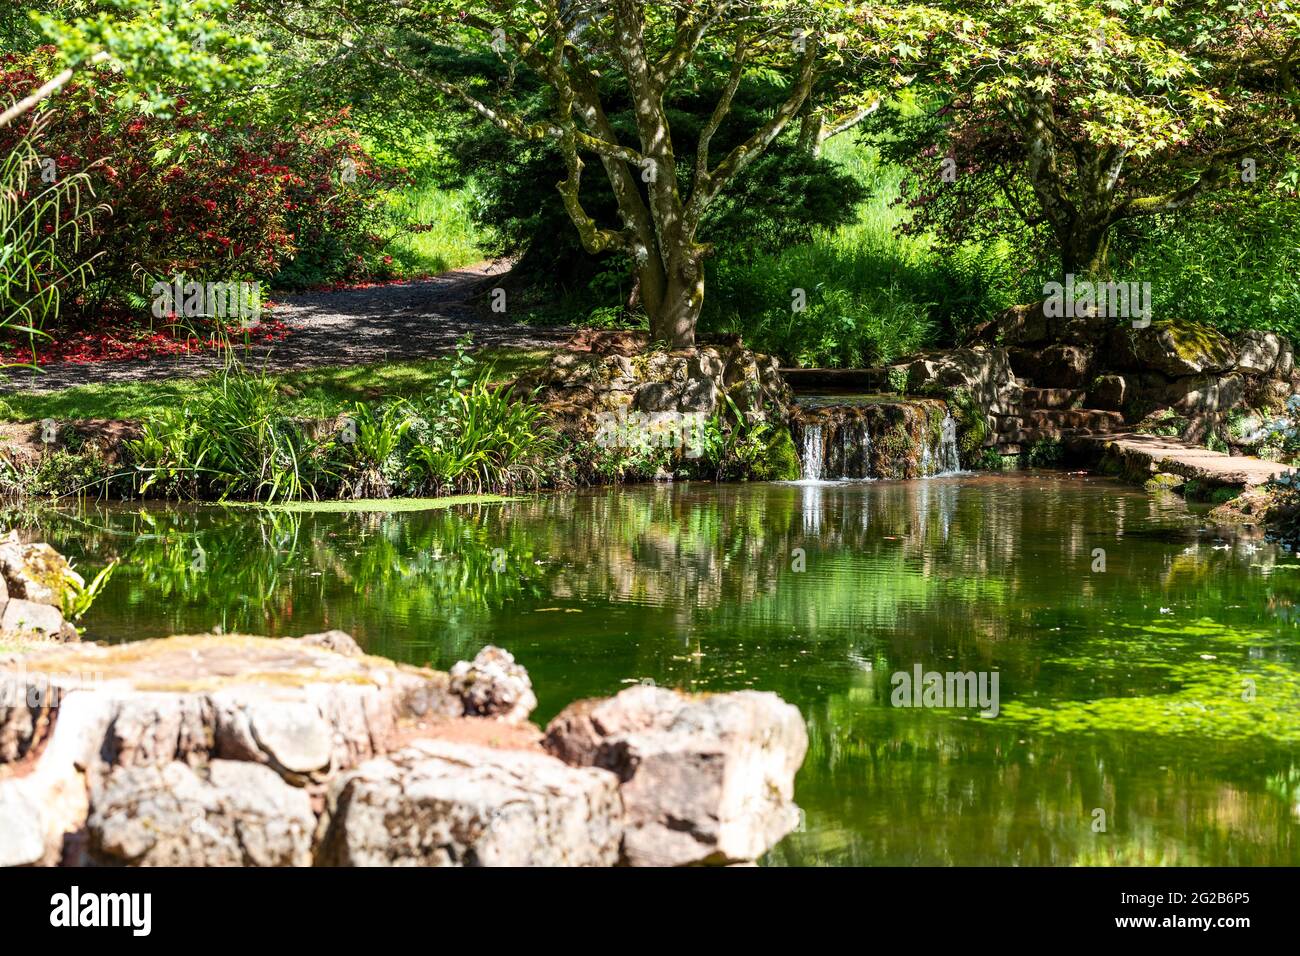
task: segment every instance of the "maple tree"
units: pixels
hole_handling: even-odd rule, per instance
[[[912,232],[936,231],[951,244],[1029,229],[1042,230],[1054,248],[1063,274],[1102,275],[1109,273],[1109,246],[1114,224],[1131,218],[1176,212],[1215,190],[1268,184],[1295,189],[1294,149],[1300,114],[1295,75],[1300,61],[1300,18],[1283,3],[1153,0],[963,0],[932,5],[950,16],[969,18],[964,34],[932,34],[922,58],[928,111],[910,123],[912,152],[908,200],[917,213],[910,225]]]

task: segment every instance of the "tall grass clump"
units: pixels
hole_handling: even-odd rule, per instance
[[[86,173],[71,174],[48,184],[43,181],[41,159],[34,145],[42,135],[45,121],[39,121],[0,161],[0,330],[25,334],[33,341],[50,317],[57,315],[64,295],[80,293],[92,271],[90,262],[77,256],[84,236],[93,228],[94,214],[108,211],[104,206],[92,206],[93,194]]]
[[[541,407],[518,400],[510,386],[493,386],[483,377],[476,379],[467,390],[453,393],[449,404],[423,403],[426,413],[408,460],[414,481],[440,494],[452,492],[510,492],[523,487],[538,488],[555,443],[541,419]]]
[[[491,385],[492,368],[476,364],[464,339],[455,354],[443,359],[441,372],[426,393],[407,399],[357,403],[340,418],[326,421],[290,417],[290,402],[270,375],[251,371],[232,357],[225,368],[181,408],[168,409],[144,423],[140,437],[127,445],[138,477],[138,492],[177,497],[278,501],[303,497],[388,498],[395,494],[504,493],[539,485],[550,475],[556,442],[539,406],[518,399],[510,386]]]
[[[301,423],[287,416],[277,384],[268,374],[252,371],[231,355],[225,367],[200,394],[180,409],[169,409],[142,425],[141,437],[127,445],[140,478],[139,493],[144,494],[155,488],[167,496],[275,501],[318,496],[316,482],[320,477],[317,450]]]

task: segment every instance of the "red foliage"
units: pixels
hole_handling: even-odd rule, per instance
[[[128,294],[147,294],[151,282],[183,275],[201,282],[272,278],[287,264],[305,252],[322,279],[353,280],[369,276],[366,253],[373,252],[378,193],[383,177],[346,122],[346,111],[323,123],[289,129],[211,120],[193,110],[169,119],[136,114],[119,105],[108,72],[88,82],[70,84],[46,105],[55,114],[36,150],[54,160],[59,176],[87,173],[97,201],[109,208],[96,216],[94,232],[81,245],[81,258],[94,254],[94,278],[81,307],[97,308],[104,301],[122,302]],[[28,56],[0,55],[0,103],[21,96],[38,85],[49,68],[47,51]],[[30,129],[32,114],[0,131],[0,156]],[[323,246],[332,251],[326,263],[319,251]]]
[[[228,343],[236,347],[245,344],[266,344],[282,341],[292,333],[292,329],[279,320],[264,320],[250,329],[231,331],[227,336],[213,328],[204,335],[196,335],[193,330],[169,323],[158,329],[128,314],[116,313],[107,318],[101,316],[94,329],[61,329],[52,340],[38,337],[35,342],[35,358],[29,341],[0,344],[0,365],[28,365],[85,364],[136,359],[143,360],[159,356],[189,354],[212,348],[224,348]]]

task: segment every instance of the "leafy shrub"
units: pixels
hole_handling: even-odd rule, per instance
[[[346,439],[340,443],[346,478],[345,496],[355,498],[390,498],[394,482],[400,480],[403,467],[400,455],[404,437],[416,421],[411,407],[405,400],[380,405],[356,403],[348,422]]]
[[[417,424],[413,432],[416,438],[407,462],[415,481],[441,493],[449,491],[474,492],[509,492],[526,485],[535,488],[540,484],[547,459],[553,449],[553,439],[541,421],[541,407],[516,399],[510,386],[492,387],[483,375],[462,391],[454,392],[448,404],[424,403],[425,428]]]
[[[389,497],[394,493],[503,492],[540,485],[549,475],[555,440],[541,419],[541,407],[517,399],[511,388],[490,385],[490,368],[477,366],[464,339],[455,354],[444,360],[443,372],[427,394],[407,400],[355,404],[339,429],[317,437],[320,427],[290,417],[274,378],[252,372],[233,358],[195,400],[143,423],[140,438],[127,444],[139,479],[139,492],[197,498],[241,498],[270,501],[335,494],[350,498]]]
[[[1056,439],[1046,438],[1039,438],[1028,451],[1028,463],[1030,467],[1041,468],[1049,468],[1055,466],[1062,460],[1063,452],[1060,442]]]
[[[957,424],[959,452],[963,461],[969,463],[981,460],[981,450],[990,433],[988,421],[983,409],[969,390],[964,388],[955,388],[948,392],[946,398],[949,411]]]
[[[283,285],[303,285],[331,279],[350,279],[370,275],[384,240],[373,234],[380,217],[382,176],[341,113],[309,127],[283,127],[280,122],[243,123],[206,117],[178,99],[179,115],[167,120],[132,111],[105,69],[85,83],[70,83],[38,113],[50,123],[41,149],[53,160],[58,177],[81,176],[112,212],[84,244],[87,253],[96,255],[96,279],[88,291],[87,304],[110,300],[144,307],[150,282],[185,275],[202,280],[279,279]],[[10,54],[0,57],[0,101],[25,95],[53,68],[48,49],[26,57]],[[36,120],[31,113],[0,132],[0,155],[11,149]]]
[[[40,455],[37,459],[16,461],[0,455],[0,498],[56,498],[104,491],[113,478],[111,470],[101,455],[90,449],[59,448]]]
[[[79,584],[76,579],[65,576],[64,582],[65,586],[62,598],[62,612],[65,620],[76,623],[87,613],[107,585],[118,565],[116,560],[105,567],[87,584]]]

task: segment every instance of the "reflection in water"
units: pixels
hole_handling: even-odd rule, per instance
[[[611,693],[642,678],[690,690],[755,688],[776,691],[800,707],[809,725],[810,751],[796,789],[807,823],[769,855],[768,863],[1077,864],[1081,863],[1294,864],[1300,861],[1300,673],[1296,615],[1300,562],[1265,545],[1199,534],[1183,508],[1101,480],[1029,474],[853,484],[720,486],[685,484],[549,496],[519,502],[402,514],[280,514],[233,509],[89,508],[42,517],[40,532],[91,572],[116,557],[124,562],[90,617],[91,637],[124,640],[214,628],[281,635],[339,626],[375,653],[445,667],[491,641],[511,649],[534,675],[543,722],[574,697]],[[936,671],[999,671],[1002,713],[990,721],[968,711],[891,708],[889,675],[919,664]],[[1093,832],[1096,810],[1105,811],[1106,832]],[[1243,680],[1258,690],[1254,701],[1242,700]],[[1098,548],[1105,553],[1105,572],[1092,571]],[[790,552],[806,554],[806,570],[796,570]]]

